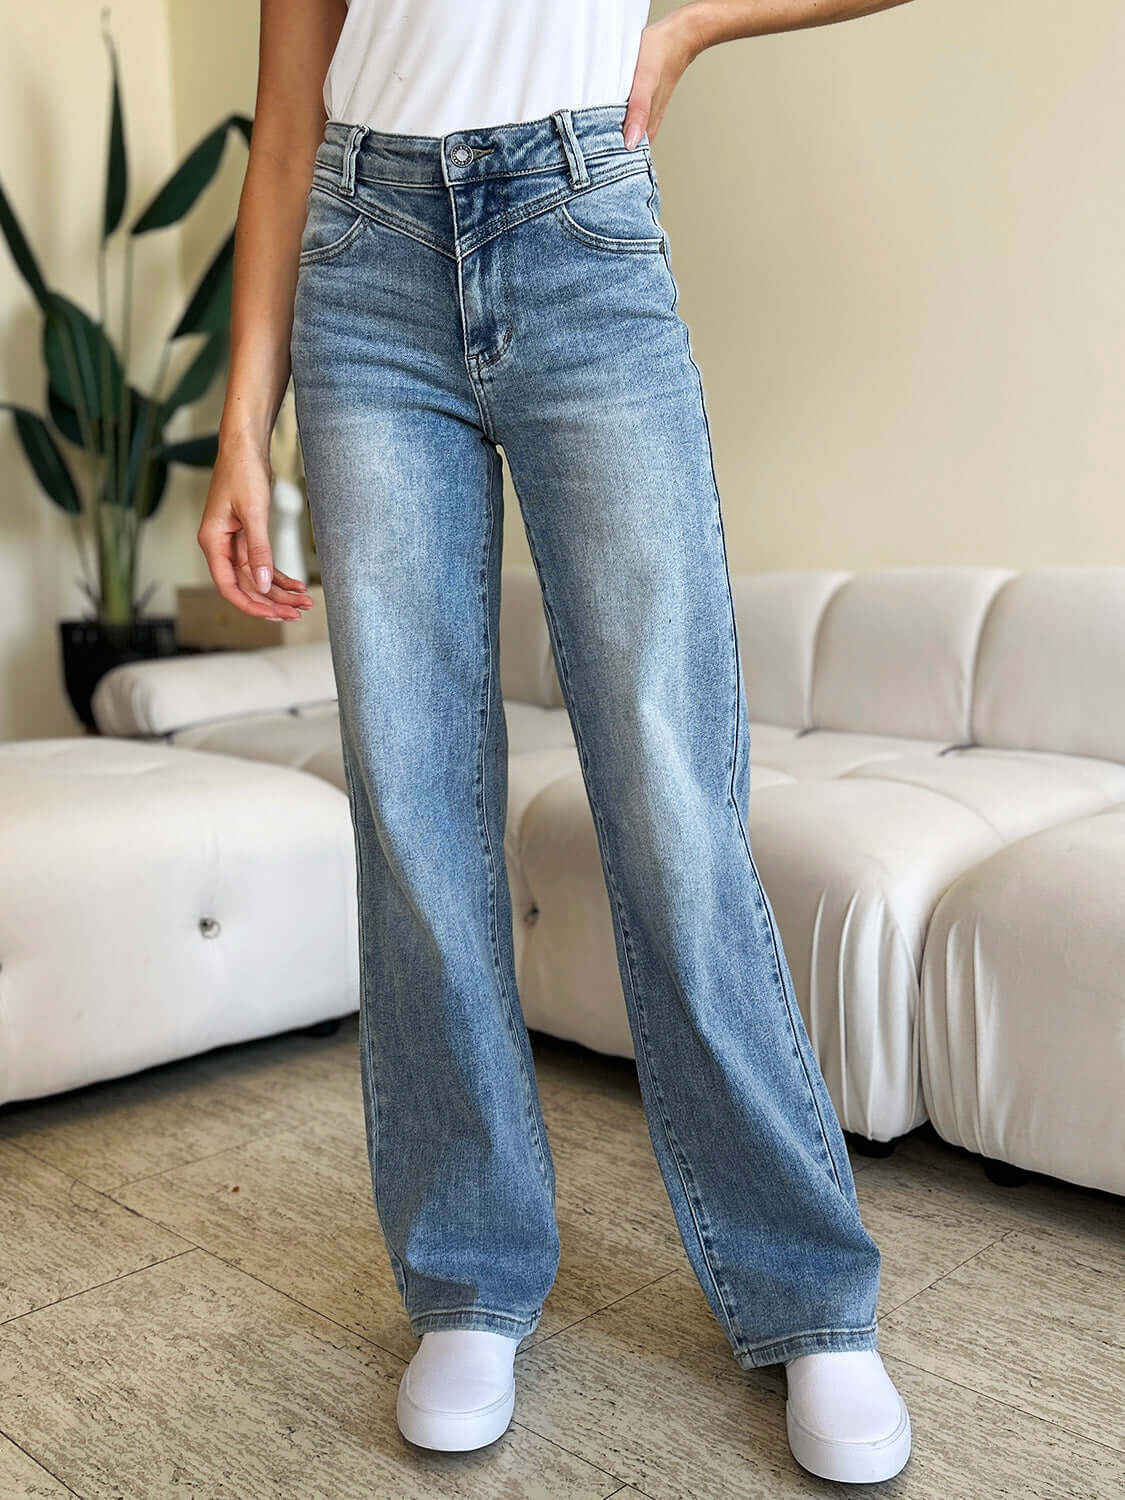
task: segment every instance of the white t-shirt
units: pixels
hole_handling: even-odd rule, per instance
[[[323,86],[324,103],[329,118],[391,132],[433,136],[476,127],[542,118],[559,108],[621,103],[628,100],[642,31],[647,21],[649,0],[349,0],[348,13]]]

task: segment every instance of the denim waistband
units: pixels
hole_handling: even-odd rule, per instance
[[[380,131],[369,126],[328,118],[315,158],[317,167],[337,174],[339,189],[350,194],[357,179],[449,186],[464,182],[566,168],[575,187],[587,184],[586,161],[612,155],[647,157],[650,149],[646,134],[634,149],[626,146],[621,132],[628,104],[615,103],[574,109],[562,108],[538,119],[468,129],[432,136]]]

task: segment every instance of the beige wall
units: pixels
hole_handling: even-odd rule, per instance
[[[1078,13],[1046,0],[918,0],[853,23],[720,46],[700,56],[679,85],[653,147],[684,314],[704,378],[732,568],[869,567],[922,562],[988,562],[1023,567],[1055,562],[1125,561],[1121,373],[1125,360],[1125,208],[1117,163],[1124,130],[1125,12],[1117,0],[1087,0]],[[0,0],[6,47],[0,67],[0,172],[56,283],[94,308],[93,239],[104,165],[105,69],[95,0],[51,0],[50,31],[41,7]],[[111,11],[122,58],[133,169],[147,192],[221,114],[254,107],[258,6],[250,0],[117,0]],[[74,731],[58,680],[55,620],[79,609],[65,522],[36,493],[5,420],[0,425],[4,499],[0,514],[0,737]],[[179,262],[172,234],[138,254],[140,374],[151,371],[159,339],[234,211],[244,158],[232,146],[213,197],[185,229]],[[151,607],[169,608],[171,583],[207,577],[193,538],[206,485],[192,475],[176,480],[147,542],[145,577],[165,580]],[[0,394],[41,407],[38,314],[0,252]],[[517,505],[508,489],[507,560],[530,562]],[[201,427],[218,412],[218,398],[196,411]]]
[[[708,398],[732,567],[876,566],[933,562],[986,562],[1021,567],[1064,562],[1125,561],[1123,373],[1125,361],[1125,196],[1121,191],[1121,142],[1125,135],[1125,9],[1118,0],[1087,0],[1077,9],[1043,0],[916,0],[847,24],[722,45],[702,54],[684,75],[654,144],[666,225]]]

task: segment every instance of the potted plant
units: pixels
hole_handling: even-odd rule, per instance
[[[231,130],[250,142],[251,119],[231,114],[196,145],[137,217],[125,224],[128,172],[116,52],[108,30],[105,35],[112,76],[112,100],[103,220],[98,248],[98,320],[48,284],[0,184],[0,225],[14,262],[42,311],[46,415],[1,400],[0,409],[11,412],[22,449],[45,495],[69,517],[81,574],[76,581],[89,600],[90,612],[83,618],[59,621],[64,678],[70,702],[84,725],[94,728],[89,702],[99,677],[119,662],[177,653],[174,617],[141,613],[156,584],[137,594],[141,532],[162,503],[172,463],[205,468],[216,461],[217,433],[175,441],[165,431],[180,409],[202,398],[226,360],[229,336],[234,240],[233,228],[205,270],[164,345],[152,390],[142,392],[126,375],[132,319],[132,257],[138,238],[180,222],[212,181]],[[120,308],[121,354],[108,329],[107,250],[111,235],[125,233]],[[201,344],[168,390],[166,373],[175,341],[201,335]],[[78,446],[87,476],[85,497],[62,443]]]

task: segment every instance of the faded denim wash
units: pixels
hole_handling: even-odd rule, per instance
[[[700,374],[681,318],[648,138],[626,148],[621,104],[433,137],[401,135],[330,119],[318,148],[302,240],[291,344],[297,415],[322,574],[358,863],[361,954],[361,1066],[375,1207],[413,1332],[461,1326],[524,1336],[536,1327],[559,1265],[555,1178],[514,971],[511,899],[504,854],[508,762],[498,657],[504,449],[522,513],[595,824],[650,1137],[690,1262],[740,1365],[754,1367],[818,1350],[875,1348],[880,1252],[861,1221],[846,1144],[797,1004],[780,934],[748,841],[750,738],[724,537]]]

